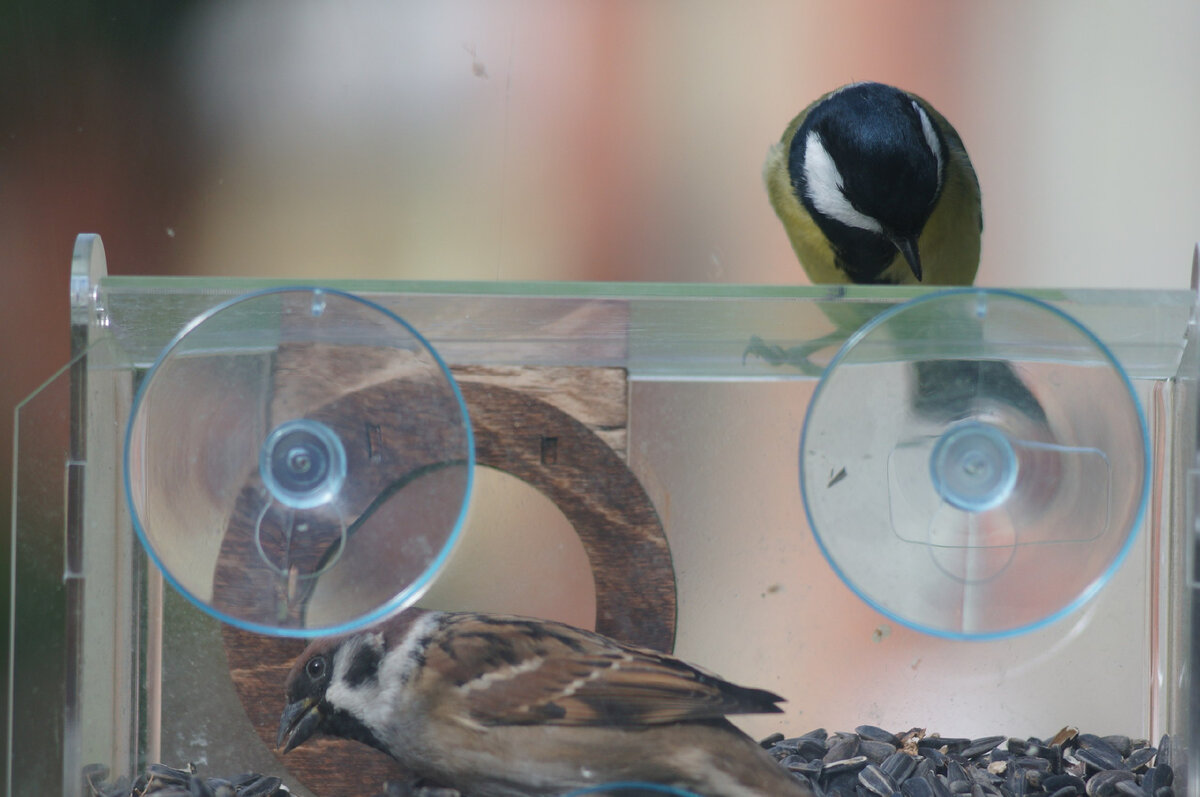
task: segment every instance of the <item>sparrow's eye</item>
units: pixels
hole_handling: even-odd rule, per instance
[[[327,669],[327,664],[326,659],[322,656],[315,656],[306,663],[305,670],[307,675],[310,679],[315,681],[320,680],[325,676]]]

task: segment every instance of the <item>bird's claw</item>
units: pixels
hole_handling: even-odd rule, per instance
[[[771,366],[792,366],[806,375],[815,376],[822,374],[825,368],[811,361],[810,356],[823,348],[826,344],[818,342],[785,348],[777,344],[769,344],[756,334],[750,340],[742,356],[742,364],[746,364],[748,358],[752,356],[761,359]]]

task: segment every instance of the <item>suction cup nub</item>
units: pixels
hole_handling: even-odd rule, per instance
[[[971,512],[982,512],[996,507],[1009,498],[1017,481],[1018,461],[1011,443],[1003,432],[986,424],[972,421],[960,424],[946,431],[937,441],[930,457],[930,473],[934,487],[943,500],[960,509]]]
[[[265,486],[280,503],[296,509],[309,509],[329,502],[336,497],[346,477],[346,455],[341,440],[327,425],[308,419],[299,419],[279,424],[264,441],[259,451],[259,470]]]

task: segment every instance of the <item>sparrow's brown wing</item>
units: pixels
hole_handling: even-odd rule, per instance
[[[425,668],[442,675],[451,702],[465,701],[465,714],[481,725],[527,724],[532,723],[580,726],[633,726],[719,718],[732,713],[778,713],[780,697],[767,691],[737,686],[668,655],[622,645],[599,635],[556,623],[503,615],[447,615],[446,624],[426,652]]]

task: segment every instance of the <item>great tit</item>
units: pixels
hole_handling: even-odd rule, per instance
[[[815,100],[789,123],[780,141],[771,147],[762,171],[768,195],[808,276],[816,284],[891,284],[972,285],[979,266],[982,228],[981,193],[977,177],[958,132],[931,104],[911,93],[877,82],[859,82],[840,87]],[[1044,425],[1046,414],[1008,363],[968,360],[933,360],[914,363],[913,407],[920,415],[944,418],[967,417],[982,394]],[[753,337],[747,351],[774,364],[790,364],[812,374],[821,371],[808,358],[868,321],[880,308],[836,303],[824,308],[838,331],[788,350]]]
[[[843,86],[817,99],[790,122],[780,141],[771,147],[762,171],[770,199],[785,228],[799,260],[813,283],[971,285],[978,269],[982,227],[981,195],[978,180],[961,139],[952,125],[926,101],[913,94],[881,83],[863,82]]]

